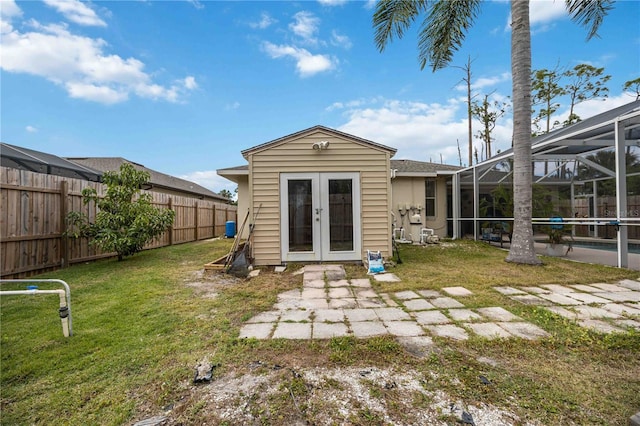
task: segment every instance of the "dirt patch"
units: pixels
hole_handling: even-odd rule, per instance
[[[255,362],[244,371],[226,374],[203,386],[190,386],[188,397],[170,411],[163,413],[167,418],[167,425],[188,424],[204,424],[337,425],[368,424],[403,425],[445,425],[459,422],[464,411],[478,424],[505,425],[521,424],[520,419],[514,414],[489,405],[466,405],[461,401],[453,400],[443,392],[426,390],[425,381],[434,379],[414,370],[397,371],[392,369],[347,367],[339,368],[318,367],[297,369]]]
[[[194,295],[205,298],[213,298],[217,297],[220,291],[228,287],[244,282],[244,280],[221,272],[209,271],[201,270],[196,272],[184,282],[186,286],[194,289]]]

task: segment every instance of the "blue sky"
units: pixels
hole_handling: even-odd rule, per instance
[[[80,2],[76,0],[16,1],[0,0],[2,47],[0,51],[1,77],[1,140],[7,143],[69,157],[123,157],[161,172],[193,180],[213,190],[234,189],[235,185],[214,174],[216,169],[246,164],[239,151],[320,124],[399,149],[394,158],[459,164],[458,142],[466,165],[467,130],[465,96],[461,81],[467,58],[471,57],[474,95],[503,100],[511,93],[509,7],[506,1],[484,2],[481,12],[449,68],[434,72],[419,69],[415,31],[408,32],[402,40],[395,39],[382,54],[374,47],[372,21],[375,2],[330,0],[316,1],[140,1]],[[572,67],[582,62],[601,67],[611,76],[609,99],[580,103],[576,112],[584,118],[635,99],[622,91],[623,82],[640,77],[640,1],[617,1],[595,39],[586,42],[587,30],[570,21],[560,0],[532,0],[531,9],[533,68]],[[511,120],[509,113],[496,126],[494,150],[510,148]],[[556,118],[562,120],[567,111],[564,105]]]

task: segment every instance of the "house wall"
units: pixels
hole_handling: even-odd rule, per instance
[[[237,209],[237,219],[236,228],[237,232],[240,232],[240,228],[247,214],[250,205],[248,176],[242,176],[237,179],[238,190]],[[249,225],[253,219],[250,215],[241,235],[241,239],[247,239],[249,232]]]
[[[436,215],[427,217],[425,214],[425,177],[414,177],[398,176],[392,180],[392,210],[396,217],[396,228],[403,227],[405,230],[405,238],[415,241],[419,241],[419,228],[429,228],[434,230],[435,234],[441,237],[445,237],[447,233],[446,221],[447,207],[446,178],[441,176],[436,178]],[[420,213],[421,221],[421,225],[412,225],[409,220],[410,216],[417,213],[417,211],[409,211],[403,218],[400,213],[399,209],[399,205],[405,205],[415,206],[419,205],[423,208]]]
[[[385,258],[391,254],[390,186],[389,171],[390,153],[384,150],[318,130],[264,149],[248,155],[250,180],[249,186],[252,202],[251,208],[253,212],[260,207],[254,232],[254,256],[256,265],[281,265],[280,208],[280,173],[325,172],[360,172],[361,202],[361,227],[363,258],[367,250],[380,250]],[[324,150],[312,150],[313,142],[330,141],[329,149]]]

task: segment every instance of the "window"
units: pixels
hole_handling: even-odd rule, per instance
[[[425,215],[428,217],[436,217],[436,178],[427,178],[425,181]]]

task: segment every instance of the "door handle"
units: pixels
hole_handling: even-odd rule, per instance
[[[316,214],[320,214],[320,212],[324,209],[320,208],[316,208],[315,211]]]

